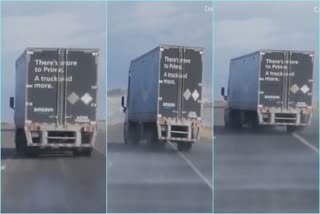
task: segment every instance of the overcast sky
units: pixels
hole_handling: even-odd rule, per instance
[[[214,7],[214,84],[215,96],[221,99],[219,95],[221,86],[227,86],[227,82],[229,69],[229,59],[262,49],[278,49],[301,50],[307,50],[316,51],[315,72],[315,79],[318,80],[318,29],[319,25],[318,20],[318,13],[315,13],[314,9],[318,2],[273,2],[268,3],[254,2],[239,3],[229,2],[216,2]]]
[[[26,47],[58,47],[91,48],[99,48],[101,52],[99,66],[99,84],[98,117],[100,119],[105,117],[106,87],[105,81],[106,59],[105,51],[106,47],[106,7],[104,2],[9,2],[2,2],[2,15],[1,19],[2,23],[2,75],[2,83],[2,120],[7,121],[12,121],[13,116],[13,112],[9,107],[9,97],[14,96],[15,80],[15,60],[19,57]]]
[[[205,85],[205,92],[207,97],[211,97],[212,49],[212,13],[207,9],[213,6],[210,1],[206,2],[108,2],[108,88],[127,88],[128,78],[128,70],[131,60],[162,44],[183,45],[188,46],[201,47],[205,49],[203,82]]]
[[[208,7],[212,7],[211,2],[108,2],[108,88],[126,88],[128,68],[131,60],[161,44],[168,44],[196,46],[205,48],[204,74],[205,96],[210,96],[212,61],[212,12],[214,16],[214,63],[215,79],[214,83],[215,97],[219,98],[220,86],[226,86],[228,75],[230,59],[260,49],[277,49],[314,50],[318,58],[318,13],[313,12],[317,2],[291,2],[273,3],[249,2],[242,3],[226,2],[216,2],[212,11],[208,11]],[[101,48],[99,72],[99,118],[104,118],[105,100],[105,81],[106,57],[105,53],[106,19],[105,3],[101,2],[2,2],[2,113],[4,120],[11,120],[12,112],[8,106],[9,97],[14,95],[14,85],[15,61],[26,47],[68,47]],[[318,79],[318,59],[316,57],[315,78]]]

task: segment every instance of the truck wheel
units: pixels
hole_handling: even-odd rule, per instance
[[[24,131],[23,129],[16,129],[15,134],[15,145],[16,153],[19,155],[25,155],[26,150],[27,146],[27,143]]]
[[[124,143],[127,144],[128,144],[128,123],[126,122],[125,121],[123,131]]]
[[[139,142],[139,140],[137,130],[138,132],[137,127],[135,124],[128,122],[126,124],[125,122],[124,131],[124,143],[127,144],[138,144]]]
[[[89,156],[87,157],[91,156],[92,150],[92,148],[86,148],[82,150],[75,149],[72,151],[74,156]]]
[[[17,129],[15,133],[15,142],[16,152],[18,156],[27,157],[37,157],[39,154],[39,148],[29,147],[27,146],[27,142],[24,130],[22,129]]]
[[[38,148],[26,147],[25,151],[25,155],[28,157],[38,157],[39,155],[39,150]]]
[[[75,156],[89,156],[87,157],[91,156],[92,150],[92,148],[86,148],[81,150],[77,149],[73,149],[72,151],[72,154]]]
[[[145,126],[145,133],[147,144],[149,144],[152,148],[153,149],[159,149],[164,147],[166,142],[167,141],[160,140],[158,139],[157,126],[151,125],[147,126]]]
[[[156,145],[160,142],[158,138],[157,127],[152,125],[148,125],[150,126],[145,126],[145,133],[146,139],[148,144],[152,145]]]
[[[254,130],[257,131],[263,128],[262,127],[261,125],[260,125],[258,116],[255,111],[254,113],[252,113],[246,116],[249,118],[247,118],[249,122],[249,126]]]
[[[86,156],[90,157],[92,153],[92,148],[88,148],[84,150],[83,149],[82,153],[85,157]]]
[[[190,142],[178,142],[178,151],[189,151],[192,147],[192,143]]]
[[[288,133],[293,133],[299,131],[300,131],[304,128],[303,127],[295,126],[287,126],[286,129]]]
[[[234,129],[240,129],[242,126],[241,115],[241,111],[237,110],[230,110],[229,117],[230,127]]]
[[[231,128],[230,123],[230,114],[228,109],[225,109],[224,112],[224,124],[225,128]]]

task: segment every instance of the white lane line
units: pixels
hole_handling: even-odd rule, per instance
[[[174,145],[170,142],[167,143],[179,154],[179,155],[194,171],[207,185],[212,191],[213,189],[211,182],[209,182],[209,181],[197,168],[182,152],[178,151]]]
[[[303,137],[296,133],[293,133],[292,136],[304,144],[311,149],[317,153],[319,153],[318,150],[319,149],[310,143],[305,139]]]
[[[5,170],[6,169],[6,165],[2,165],[1,167],[1,171]]]

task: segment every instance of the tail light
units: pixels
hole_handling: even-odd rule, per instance
[[[302,114],[309,115],[310,114],[310,110],[308,109],[303,109],[302,112]]]
[[[261,107],[260,109],[259,107],[259,111],[262,113],[269,113],[269,109],[265,107]]]
[[[166,124],[166,118],[164,117],[158,117],[158,123],[161,124]]]
[[[95,127],[93,126],[86,126],[82,128],[82,131],[85,132],[94,132],[95,131]]]
[[[33,131],[39,131],[40,129],[40,125],[35,123],[32,123],[28,125],[27,124],[28,130]]]
[[[194,121],[193,122],[193,126],[199,128],[201,127],[201,121],[200,120],[196,120]]]
[[[31,131],[31,136],[32,138],[36,138],[40,137],[40,132],[36,131]]]

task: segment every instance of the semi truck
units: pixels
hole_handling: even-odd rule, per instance
[[[56,48],[27,48],[16,61],[15,86],[15,97],[10,97],[10,106],[14,111],[15,135],[15,144],[17,153],[21,155],[38,155],[41,150],[69,150],[73,151],[74,155],[85,155],[90,156],[96,136],[97,132],[96,112],[97,106],[97,74],[99,49],[78,49]]]
[[[121,99],[121,104],[126,115],[124,125],[124,143],[130,143],[137,144],[141,139],[145,139],[153,145],[163,145],[168,141],[176,143],[179,151],[188,151],[199,138],[199,134],[201,125],[202,89],[202,82],[203,60],[204,49],[200,48],[170,45],[160,45],[139,57],[131,61],[128,76],[128,87],[127,91],[126,106],[124,95]]]
[[[228,88],[226,94],[223,86],[221,89],[221,94],[226,101],[226,106],[224,112],[225,127],[240,128],[244,125],[256,127],[269,126],[285,126],[288,132],[294,132],[308,125],[311,119],[312,113],[312,96],[314,60],[314,52],[310,51],[270,50],[260,50],[253,53],[231,59],[228,84]]]

